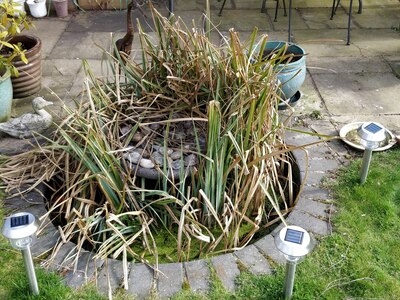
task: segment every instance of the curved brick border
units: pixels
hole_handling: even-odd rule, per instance
[[[162,298],[167,298],[180,291],[184,283],[188,283],[191,289],[198,292],[205,292],[209,291],[210,267],[214,270],[226,289],[230,291],[235,291],[235,280],[243,266],[254,274],[270,274],[272,270],[271,262],[284,263],[284,258],[275,247],[273,239],[276,233],[284,226],[280,225],[270,234],[264,237],[253,244],[233,253],[217,256],[212,258],[180,263],[160,264],[158,273],[142,263],[129,263],[128,286],[128,293],[134,295],[139,299],[146,299],[150,292],[155,292]],[[336,170],[341,164],[338,153],[344,148],[336,142],[322,142],[306,148],[307,152],[300,150],[293,151],[300,168],[300,173],[305,183],[297,205],[286,219],[288,224],[301,226],[313,235],[322,236],[330,233],[329,214],[331,210],[328,191],[320,188],[320,181],[330,171]],[[76,273],[70,257],[75,244],[68,242],[61,249],[53,261],[42,261],[52,270],[62,272],[66,284],[73,287],[78,287],[90,281],[97,279],[98,291],[107,294],[109,289],[114,290],[119,287],[123,286],[123,269],[121,261],[110,259],[103,261],[93,259],[93,254],[87,251],[81,251]],[[6,199],[5,204],[6,211],[28,211],[37,216],[45,215],[46,211],[42,196],[36,192],[32,192],[24,199],[18,198]],[[58,231],[52,226],[47,226],[44,231],[39,233],[38,240],[32,247],[32,255],[44,257],[50,253],[60,235]],[[286,136],[287,144],[298,145],[305,145],[319,141],[319,137],[308,135],[291,133]],[[322,127],[331,134],[336,132],[334,128],[329,122],[319,121]],[[306,174],[306,163],[308,167],[307,179]]]

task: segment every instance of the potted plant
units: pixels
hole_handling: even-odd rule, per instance
[[[10,38],[19,33],[21,25],[28,26],[26,19],[25,14],[16,10],[12,4],[6,1],[2,2],[0,2],[0,15],[2,16],[0,20],[0,90],[0,105],[1,109],[0,118],[0,122],[7,121],[10,117],[13,94],[11,80],[11,75],[17,75],[18,71],[12,63],[16,56],[20,56],[26,63],[26,58],[22,49],[17,45],[9,42]]]
[[[13,94],[12,91],[11,74],[9,69],[3,66],[0,66],[0,123],[5,122],[10,118],[11,112]]]
[[[41,88],[41,42],[39,38],[31,35],[21,34],[23,30],[28,29],[34,24],[26,17],[26,13],[15,8],[13,2],[5,1],[0,3],[0,14],[2,17],[0,21],[0,65],[5,69],[10,70],[13,89],[13,98],[19,98],[28,96],[38,92]]]
[[[279,81],[279,87],[281,94],[282,101],[288,101],[290,105],[291,100],[292,101],[298,100],[299,96],[299,90],[305,79],[306,75],[306,54],[304,49],[297,44],[280,41],[268,41],[265,46],[264,51],[264,57],[266,59],[274,64],[274,68],[277,73],[277,77]]]

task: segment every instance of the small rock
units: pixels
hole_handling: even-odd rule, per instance
[[[192,154],[190,154],[184,158],[184,165],[187,166],[194,166],[198,164],[198,160],[196,155]]]
[[[133,164],[137,164],[139,161],[141,156],[140,153],[136,152],[131,152],[126,154],[125,155],[124,153],[123,158],[127,160],[131,163]]]
[[[174,139],[183,140],[186,138],[186,134],[184,132],[180,131],[177,132],[176,131],[173,137]]]
[[[159,152],[159,150],[161,146],[157,145],[158,144],[153,144],[152,147],[152,151],[157,152]]]
[[[164,162],[164,156],[158,152],[153,152],[150,157],[154,163],[158,165],[162,165]]]
[[[180,151],[174,151],[169,155],[172,160],[178,160],[182,157],[183,153]]]
[[[130,125],[124,125],[126,126],[121,126],[120,128],[120,132],[122,136],[124,136],[130,132],[132,128],[132,126]]]
[[[142,156],[141,157],[145,158],[149,158],[150,157],[150,153],[145,149],[141,148],[137,148],[134,150],[132,151],[138,153]]]
[[[149,128],[154,131],[156,131],[162,126],[158,123],[153,123],[149,125]]]
[[[169,155],[173,153],[173,150],[168,148],[162,147],[161,146],[158,150],[158,152],[162,154],[167,153],[165,154]]]
[[[140,166],[147,169],[151,169],[155,167],[154,163],[149,159],[143,158],[142,158],[139,163]]]
[[[142,140],[143,136],[140,132],[136,132],[136,134],[135,132],[132,138],[133,143],[134,142],[138,142]]]
[[[176,161],[173,161],[171,165],[172,169],[177,170],[179,170],[181,168],[182,164],[183,163],[179,160],[174,160]]]

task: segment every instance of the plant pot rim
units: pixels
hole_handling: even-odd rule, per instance
[[[305,58],[307,54],[304,48],[303,48],[299,45],[294,43],[282,41],[268,41],[265,45],[263,51],[267,51],[271,53],[273,52],[277,52],[284,48],[287,44],[287,46],[286,50],[284,54],[293,54],[299,57],[300,60],[305,59]]]
[[[276,44],[277,46],[276,48],[278,49],[284,46],[284,45],[288,45],[288,47],[292,47],[291,46],[301,49],[305,54],[305,52],[304,48],[300,46],[300,45],[296,43],[290,42],[279,40],[269,40],[271,41],[267,41],[265,45],[268,46],[266,45]]]
[[[16,35],[10,39],[9,40],[8,42],[13,44],[18,43],[22,43],[24,46],[26,51],[25,52],[25,56],[26,56],[28,60],[33,55],[35,55],[31,53],[36,53],[41,47],[41,43],[42,43],[40,38],[34,35],[26,34],[18,34],[20,35]],[[18,60],[18,58],[17,57],[14,61]]]
[[[32,40],[34,40],[40,42],[41,40],[40,38],[34,35],[30,34],[20,33],[22,34],[18,34],[14,36],[9,39],[9,42],[17,40],[22,37],[26,37]]]

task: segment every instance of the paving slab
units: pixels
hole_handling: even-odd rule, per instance
[[[57,242],[59,240],[60,236],[59,232],[55,230],[51,227],[49,227],[49,229],[40,233],[37,238],[34,242],[31,247],[31,252],[34,257],[40,257],[44,255],[46,257],[49,255]],[[36,216],[40,216],[36,214],[34,210],[28,210],[28,212],[29,212]]]
[[[210,287],[210,275],[211,277],[210,267],[208,261],[204,260],[197,260],[193,261],[185,262],[184,265],[187,280],[191,290],[198,292],[205,293],[209,291]]]
[[[58,272],[62,272],[65,270],[72,270],[74,266],[73,257],[75,257],[76,251],[76,243],[68,242],[64,244],[59,244],[58,249],[50,248],[52,254],[56,250],[58,250],[57,255],[54,256],[54,258],[46,259],[46,267],[53,271]],[[43,242],[42,241],[43,233],[40,233],[41,238],[37,244],[42,246]],[[53,243],[54,246],[54,240]]]
[[[212,12],[212,17],[211,19],[213,23],[218,29],[222,31],[226,31],[232,28],[238,30],[240,29],[241,32],[251,32],[256,27],[264,31],[268,31],[272,29],[268,16],[265,14],[253,9],[244,11],[235,9],[236,10],[224,10],[222,16],[218,16],[216,11]],[[244,13],[246,13],[246,18],[242,18]]]
[[[42,58],[46,59],[49,56],[60,37],[64,32],[69,24],[70,18],[65,19],[53,18],[46,18],[42,19],[35,19],[34,24],[35,26],[25,33],[32,34],[40,38],[42,42]]]
[[[354,111],[362,115],[378,115],[387,112],[391,114],[400,114],[400,105],[394,105],[392,96],[400,94],[400,88],[399,79],[392,73],[367,73],[369,74],[359,73],[352,74],[346,73],[341,73],[339,77],[337,74],[320,74],[314,77],[318,89],[325,101],[328,111],[334,115],[354,115]]]
[[[78,288],[84,285],[90,283],[88,282],[96,283],[96,281],[99,269],[104,265],[104,261],[96,259],[95,258],[93,253],[86,251],[82,251],[80,254],[79,259],[73,269],[68,270],[63,276],[63,281],[68,285],[72,287]]]
[[[237,265],[237,258],[233,254],[229,253],[230,254],[225,254],[213,257],[211,259],[212,268],[213,268],[218,278],[221,282],[226,290],[233,292],[236,287],[235,282],[236,278],[240,273],[239,269]]]
[[[388,73],[392,72],[389,64],[387,63],[385,58],[380,56],[373,57],[351,56],[324,57],[323,59],[317,56],[309,55],[308,59],[308,63],[307,67],[309,71],[313,76],[317,76],[324,73],[329,74],[356,73],[362,73],[366,74],[373,73]]]
[[[101,269],[98,274],[97,281],[97,289],[103,294],[112,295],[117,288],[123,288],[128,289],[128,283],[127,281],[130,269],[130,262],[125,267],[121,260],[111,259],[106,259],[103,264]],[[126,285],[124,279],[126,277]]]
[[[330,204],[327,204],[326,201],[322,201],[318,198],[315,198],[315,196],[308,195],[303,191],[301,196],[298,201],[294,210],[298,210],[298,211],[306,213],[318,218],[322,218],[326,217],[326,212],[329,207]],[[312,188],[316,189],[318,188],[306,186],[305,188]],[[321,193],[321,195],[322,195],[327,196]],[[323,200],[324,200],[328,198],[324,198]]]
[[[259,250],[262,254],[276,264],[282,264],[286,261],[282,253],[276,248],[274,240],[274,234],[270,234],[266,236],[255,242],[254,244]]]
[[[131,265],[131,269],[128,280],[128,293],[132,295],[137,299],[148,299],[150,295],[156,292],[156,286],[154,278],[154,270],[148,266],[142,263],[136,263]]]
[[[184,281],[184,271],[182,263],[170,263],[168,264],[161,264],[158,269],[157,276],[157,290],[158,294],[164,298],[168,298],[179,292],[182,289]]]
[[[270,265],[268,261],[260,252],[257,247],[253,245],[249,245],[242,249],[234,252],[234,254],[245,267],[248,271],[255,275],[271,274],[272,272]]]
[[[329,231],[328,224],[326,218],[322,218],[319,216],[316,217],[308,213],[303,212],[295,209],[289,215],[286,219],[288,225],[294,225],[299,226],[303,228],[310,233],[314,233],[316,235],[324,236],[328,235]]]

